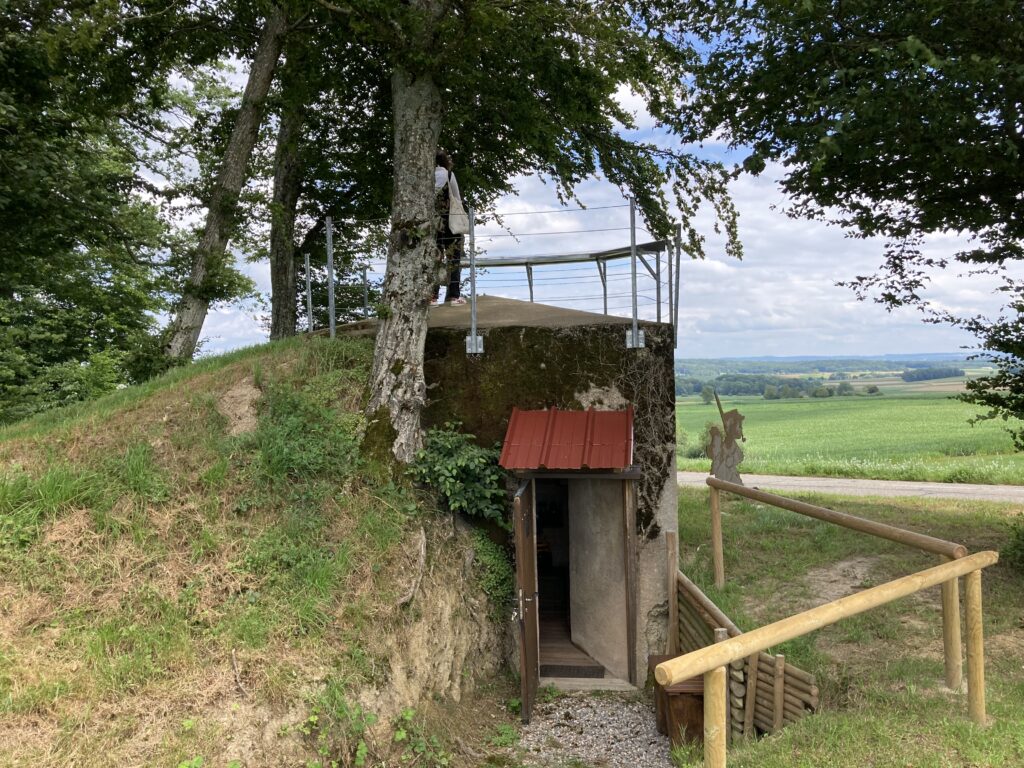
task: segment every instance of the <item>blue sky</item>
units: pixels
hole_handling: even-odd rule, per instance
[[[857,301],[849,290],[834,283],[873,271],[881,260],[882,242],[849,238],[842,231],[823,223],[790,219],[782,211],[787,202],[776,186],[782,169],[770,167],[761,177],[740,177],[730,189],[740,214],[740,237],[745,248],[742,262],[725,256],[723,240],[714,234],[711,215],[702,214],[697,221],[707,236],[707,259],[682,264],[678,357],[724,357],[774,355],[858,355],[956,351],[973,343],[972,337],[951,327],[923,323],[917,310],[886,311],[874,303]],[[497,201],[496,211],[513,214],[504,219],[505,229],[492,224],[478,229],[478,245],[489,256],[518,256],[598,250],[629,245],[628,210],[619,189],[599,178],[588,179],[577,189],[579,199],[592,210],[560,213],[530,213],[560,208],[552,186],[533,175],[515,180],[516,194]],[[591,265],[557,266],[535,268],[536,300],[591,311],[601,311],[600,284],[596,269]],[[962,314],[995,313],[999,306],[995,280],[974,276],[966,279],[952,271],[936,274],[928,298],[936,305]],[[256,306],[233,306],[212,311],[204,327],[205,353],[218,352],[265,341]],[[529,294],[523,268],[492,269],[478,280],[480,293],[527,299]],[[623,261],[610,265],[609,305],[611,313],[629,315],[629,262]],[[637,130],[630,133],[643,139],[669,142],[658,131],[633,95],[625,91],[620,98],[637,116]],[[655,319],[654,280],[640,275],[641,316]],[[924,247],[933,254],[951,254],[964,242],[954,236],[932,237]],[[264,294],[269,295],[269,270],[266,263],[242,265]],[[701,149],[708,156],[739,160],[719,144]],[[651,239],[645,231],[637,234],[639,242]],[[473,190],[462,191],[471,200]]]

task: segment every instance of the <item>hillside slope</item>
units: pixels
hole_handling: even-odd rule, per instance
[[[494,672],[500,653],[486,598],[475,585],[480,567],[473,555],[474,535],[440,513],[400,475],[359,455],[362,396],[373,347],[366,339],[311,339],[279,343],[209,360],[113,396],[0,431],[0,766],[217,765],[252,766],[347,763],[358,750],[362,731],[375,720],[383,727],[427,698],[457,699],[476,676]]]

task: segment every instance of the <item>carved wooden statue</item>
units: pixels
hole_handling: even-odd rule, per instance
[[[721,480],[743,485],[738,468],[744,457],[738,441],[745,441],[742,428],[743,417],[736,408],[725,413],[716,392],[715,398],[724,427],[720,430],[716,425],[709,429],[709,444],[706,449],[712,461],[711,474]]]

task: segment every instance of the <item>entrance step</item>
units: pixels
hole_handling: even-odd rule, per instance
[[[626,681],[613,677],[595,678],[578,678],[546,677],[542,676],[539,681],[541,687],[550,686],[561,692],[592,692],[603,691],[626,692],[635,692],[639,689]]]

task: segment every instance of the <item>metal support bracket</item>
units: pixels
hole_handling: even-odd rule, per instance
[[[645,337],[644,330],[638,330],[636,340],[634,340],[633,332],[632,328],[626,332],[626,349],[641,348],[645,348]]]
[[[482,354],[484,351],[483,337],[480,335],[472,336],[474,335],[467,335],[466,340],[466,354]]]

